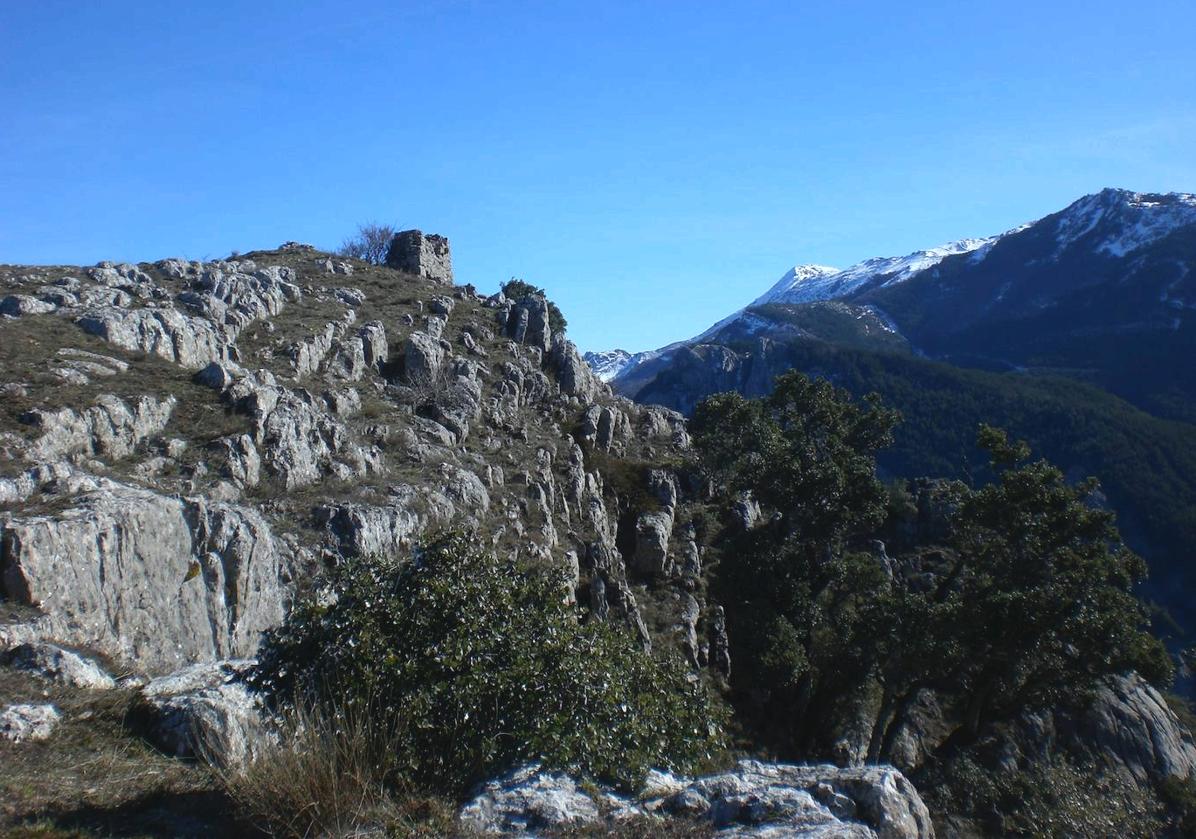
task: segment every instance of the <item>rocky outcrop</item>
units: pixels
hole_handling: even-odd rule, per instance
[[[79,688],[95,690],[106,690],[116,687],[116,681],[93,659],[57,645],[46,643],[28,643],[18,645],[0,655],[0,663],[18,670],[29,672],[57,683]]]
[[[357,442],[343,423],[327,411],[327,403],[303,389],[282,387],[269,372],[264,370],[238,379],[225,393],[225,398],[238,410],[248,415],[254,424],[253,442],[266,468],[288,490],[316,482],[329,475],[345,480],[380,470],[382,453],[375,447],[367,447]]]
[[[151,737],[164,751],[183,757],[200,756],[222,768],[233,769],[243,767],[270,742],[271,730],[258,696],[250,692],[242,680],[253,661],[242,660],[192,666],[169,676],[153,680],[140,689],[139,696],[148,718]]]
[[[411,548],[416,537],[434,526],[448,524],[458,509],[446,493],[403,485],[395,485],[390,488],[387,503],[380,505],[347,504],[323,506],[316,511],[317,520],[323,524],[337,550],[345,556],[393,556]]]
[[[636,524],[636,537],[633,564],[636,571],[647,576],[668,576],[673,572],[668,552],[673,524],[672,509],[667,510],[640,514]]]
[[[28,450],[27,457],[39,460],[55,460],[72,455],[99,456],[116,459],[128,456],[146,439],[163,431],[178,400],[171,396],[161,399],[144,395],[131,406],[115,396],[101,395],[93,407],[80,411],[64,408],[55,411],[36,409],[27,413],[24,419],[41,433]]]
[[[874,837],[878,839],[932,839],[934,832],[928,811],[915,789],[901,773],[890,767],[842,769],[831,766],[804,766],[743,761],[732,770],[693,780],[652,772],[644,789],[632,800],[606,790],[582,789],[569,775],[529,765],[482,786],[458,814],[460,827],[486,835],[535,836],[569,827],[595,827],[638,818],[646,831],[670,818],[683,816],[710,824],[722,835],[765,837]]]
[[[30,295],[18,294],[4,297],[0,302],[0,314],[12,317],[19,317],[23,315],[29,315],[46,314],[54,311],[57,307],[52,303],[44,301]]]
[[[411,384],[429,385],[438,380],[446,352],[441,340],[425,333],[415,332],[408,337],[404,347],[405,377]]]
[[[199,369],[211,362],[231,360],[229,344],[222,332],[208,320],[183,314],[175,309],[157,308],[129,309],[113,306],[93,310],[80,316],[76,322],[83,330],[125,350],[152,354],[190,369]]]
[[[1060,742],[1073,751],[1077,751],[1124,778],[1142,785],[1149,785],[1170,777],[1196,777],[1196,744],[1191,733],[1185,729],[1159,692],[1137,674],[1107,678],[1089,707],[1077,712],[1055,714],[1054,727]]]
[[[537,830],[598,824],[600,816],[595,800],[581,790],[575,781],[564,773],[543,771],[534,765],[516,770],[503,778],[484,785],[475,797],[460,810],[458,821],[463,829],[481,834],[514,835],[532,835]]]
[[[100,488],[76,498],[64,513],[10,518],[0,521],[0,580],[6,597],[39,609],[41,617],[12,641],[43,639],[93,649],[149,673],[167,673],[191,663],[253,654],[262,631],[279,623],[288,597],[282,581],[288,558],[258,511],[204,500],[186,501],[105,480]]]

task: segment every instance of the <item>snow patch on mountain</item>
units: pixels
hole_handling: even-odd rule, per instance
[[[1096,252],[1119,258],[1155,242],[1179,228],[1196,223],[1196,195],[1184,193],[1150,194],[1117,189],[1106,189],[1098,193],[1081,198],[1059,213],[1056,224],[1056,257],[1083,238],[1093,234],[1100,240],[1092,246]]]
[[[642,352],[633,354],[621,349],[607,351],[589,352],[584,353],[583,359],[602,382],[609,382],[624,371],[658,355],[657,351]]]
[[[788,273],[766,293],[752,304],[785,303],[796,304],[844,298],[865,286],[879,280],[878,288],[906,281],[950,256],[967,253],[986,252],[1001,236],[986,238],[968,238],[929,249],[916,251],[903,257],[880,257],[869,259],[840,271],[817,266],[799,266]]]

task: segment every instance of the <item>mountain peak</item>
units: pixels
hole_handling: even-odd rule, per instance
[[[991,245],[998,237],[968,238],[923,250],[919,250],[902,257],[881,257],[869,259],[842,270],[816,265],[797,266],[785,275],[752,305],[761,305],[768,303],[804,303],[841,298],[871,284],[884,285],[901,282],[953,255],[978,251]]]
[[[1159,240],[1178,228],[1196,223],[1196,195],[1178,192],[1162,193],[1144,193],[1115,188],[1106,188],[1100,192],[1082,197],[1049,219],[1055,219],[1056,256],[1077,243],[1109,256],[1120,257]]]

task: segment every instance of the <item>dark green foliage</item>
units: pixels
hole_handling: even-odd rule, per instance
[[[750,490],[761,503],[783,514],[785,535],[796,533],[806,542],[833,543],[854,532],[875,527],[883,519],[884,491],[875,476],[875,453],[891,441],[891,431],[899,416],[869,396],[862,407],[824,380],[813,380],[795,371],[778,377],[772,394],[758,400],[748,400],[735,393],[718,394],[698,405],[690,427],[706,468],[714,479],[733,491]]]
[[[876,561],[865,553],[843,549],[846,541],[881,524],[887,495],[875,476],[874,452],[886,443],[897,416],[870,399],[862,408],[827,383],[792,373],[779,377],[773,394],[760,400],[747,400],[737,394],[722,394],[700,403],[690,426],[706,471],[730,494],[750,490],[766,510],[778,513],[769,523],[738,537],[725,548],[714,593],[727,609],[736,687],[742,696],[752,696],[753,711],[764,721],[759,730],[777,747],[804,752],[818,735],[826,732],[843,699],[860,686],[867,671],[871,641],[861,633],[869,628],[862,620],[864,605],[878,594],[886,581]]]
[[[1121,544],[1112,515],[1089,504],[1096,482],[1070,486],[1061,472],[1045,461],[1027,462],[1029,447],[984,426],[977,445],[989,454],[994,482],[974,491],[960,485],[944,489],[948,541],[931,576],[910,575],[861,547],[886,512],[908,515],[910,499],[876,481],[874,454],[886,441],[896,417],[872,399],[863,408],[829,385],[792,373],[780,377],[772,395],[756,401],[725,393],[702,402],[694,416],[695,445],[709,473],[730,493],[751,489],[765,509],[765,523],[726,542],[713,591],[726,606],[733,649],[735,687],[771,744],[800,758],[824,750],[836,716],[875,686],[880,694],[869,750],[871,760],[887,759],[896,735],[922,688],[934,689],[961,709],[960,727],[946,748],[965,747],[985,726],[1064,699],[1080,699],[1099,676],[1135,670],[1156,681],[1167,681],[1172,669],[1161,644],[1148,633],[1144,610],[1132,591],[1145,572],[1144,563]]]
[[[687,680],[684,668],[675,658],[653,658],[619,626],[597,621],[580,624],[573,609],[564,605],[561,580],[498,559],[461,536],[450,536],[421,551],[409,562],[355,559],[335,570],[331,582],[336,601],[315,600],[302,604],[267,641],[255,683],[277,701],[347,693],[395,729],[394,774],[437,790],[461,791],[480,778],[495,776],[516,763],[536,759],[598,778],[631,783],[653,766],[685,768],[710,756],[720,743],[720,728],[702,687]]]
[[[1158,800],[1148,791],[1113,774],[1105,774],[1093,767],[1082,765],[1060,755],[1013,769],[992,769],[976,760],[971,754],[963,754],[919,778],[919,789],[933,811],[971,818],[983,835],[1033,837],[1075,837],[1085,839],[1168,835]]]
[[[984,452],[976,447],[976,428],[986,422],[1006,429],[1069,474],[1097,475],[1128,543],[1149,560],[1152,574],[1147,593],[1165,605],[1183,626],[1196,625],[1196,612],[1179,593],[1189,590],[1196,575],[1189,566],[1190,548],[1196,541],[1196,426],[1156,418],[1097,388],[1065,378],[962,369],[905,355],[859,352],[810,341],[796,341],[784,346],[784,362],[798,370],[815,371],[858,397],[874,391],[902,414],[902,423],[894,430],[892,446],[878,455],[879,464],[890,473],[909,478],[921,476],[958,478],[976,483],[991,478]],[[670,381],[666,372],[636,398],[669,404]]]
[[[1196,779],[1172,776],[1164,780],[1159,786],[1159,796],[1174,815],[1176,835],[1183,837],[1196,837]]]
[[[1097,485],[1093,479],[1072,487],[1057,468],[1042,460],[1030,462],[1027,444],[1009,441],[1004,432],[984,426],[978,442],[990,455],[997,480],[964,496],[953,519],[950,558],[929,590],[916,592],[895,584],[870,606],[878,648],[876,673],[885,691],[869,754],[875,759],[886,755],[891,737],[920,688],[933,688],[953,697],[963,711],[958,741],[974,739],[988,723],[1012,718],[1024,710],[1082,698],[1100,676],[1135,670],[1156,683],[1169,681],[1173,668],[1161,643],[1149,633],[1145,610],[1132,591],[1146,571],[1143,561],[1122,545],[1112,514],[1089,504]]]
[[[553,333],[564,332],[567,328],[567,322],[563,314],[557,305],[548,299],[544,289],[527,283],[520,279],[513,278],[502,285],[502,291],[505,296],[516,300],[529,296],[538,296],[545,297],[548,306],[549,316],[549,325]]]

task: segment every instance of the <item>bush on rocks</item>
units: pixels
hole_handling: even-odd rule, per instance
[[[622,627],[594,620],[580,622],[576,610],[563,602],[561,581],[549,574],[500,559],[462,535],[450,535],[405,560],[351,560],[332,572],[330,591],[297,607],[284,625],[270,635],[253,681],[279,704],[318,701],[364,706],[394,744],[388,775],[440,792],[458,792],[527,760],[627,785],[637,783],[650,767],[685,769],[711,757],[721,744],[721,725],[702,686],[676,658],[648,655]]]

